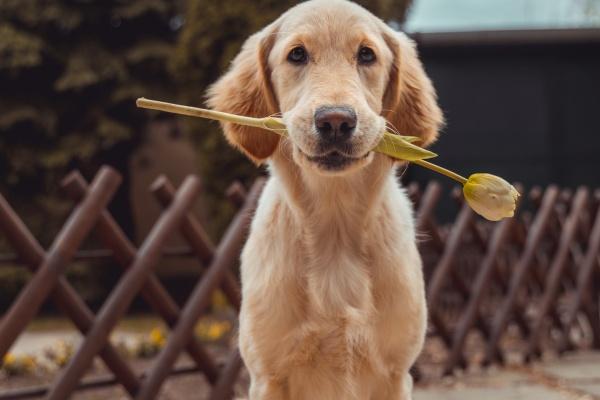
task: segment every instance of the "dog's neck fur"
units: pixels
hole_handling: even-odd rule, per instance
[[[363,231],[368,228],[367,223],[372,221],[373,214],[381,204],[381,195],[385,186],[393,175],[393,162],[385,156],[375,155],[373,161],[365,167],[341,176],[325,176],[306,168],[301,168],[292,161],[288,156],[274,157],[271,166],[273,176],[281,181],[290,210],[304,221],[310,220],[310,224],[303,223],[309,231],[318,231],[332,226],[357,228]],[[352,237],[357,237],[355,230],[348,230]]]
[[[389,158],[376,154],[373,160],[368,166],[343,176],[323,176],[313,171],[298,167],[288,156],[273,157],[271,167],[273,176],[283,187],[284,207],[288,208],[296,224],[305,253],[309,293],[312,303],[325,314],[334,313],[348,319],[348,314],[364,314],[373,305],[370,282],[369,259],[371,249],[365,248],[365,244],[373,241],[365,240],[380,223],[381,210],[385,208],[382,194],[386,185],[395,184],[393,163]],[[326,305],[329,310],[320,309]]]

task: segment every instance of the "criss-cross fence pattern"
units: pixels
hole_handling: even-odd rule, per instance
[[[201,372],[212,386],[211,399],[231,398],[232,387],[242,363],[237,349],[232,350],[224,365],[218,365],[193,335],[194,325],[209,303],[212,291],[220,286],[232,305],[239,310],[240,294],[237,280],[231,271],[237,260],[248,230],[251,217],[264,183],[262,179],[257,180],[247,195],[239,184],[230,187],[229,196],[240,208],[217,247],[213,245],[190,209],[199,192],[200,185],[197,178],[188,176],[177,192],[165,177],[158,178],[151,188],[164,211],[139,249],[130,242],[105,208],[121,181],[117,172],[105,166],[89,186],[77,171],[66,177],[62,184],[67,193],[77,204],[64,226],[46,253],[1,195],[0,197],[0,229],[16,252],[14,259],[19,260],[35,273],[0,322],[0,358],[4,355],[37,312],[46,298],[50,296],[86,337],[68,365],[50,386],[13,390],[0,394],[0,398],[22,398],[44,395],[49,399],[65,399],[78,387],[95,387],[117,383],[121,384],[132,397],[139,399],[154,398],[167,376],[172,373]],[[167,342],[150,370],[143,376],[138,376],[109,342],[109,334],[139,292],[171,329]],[[90,254],[76,252],[92,230],[107,248],[94,255],[103,256],[110,254],[125,271],[121,278],[98,313],[94,315],[62,275],[69,262],[79,257],[88,258]],[[179,307],[152,271],[162,256],[191,254],[207,267],[183,309]],[[81,378],[96,355],[100,356],[114,376],[80,384]],[[177,251],[165,248],[165,243],[178,229],[189,244],[189,250]],[[191,368],[173,370],[176,357],[185,350],[196,365]]]
[[[443,365],[443,373],[450,373],[456,368],[465,368],[474,351],[484,363],[506,362],[506,356],[512,353],[527,362],[540,356],[543,350],[553,350],[558,353],[578,347],[600,348],[600,328],[598,283],[600,278],[600,192],[581,187],[574,192],[551,186],[545,189],[534,188],[527,192],[517,187],[524,194],[517,217],[496,223],[484,222],[455,194],[459,210],[453,223],[440,226],[435,219],[436,204],[441,200],[441,188],[433,182],[422,193],[416,185],[409,188],[409,193],[417,203],[417,228],[427,238],[421,242],[427,286],[427,296],[430,318],[430,336],[439,338],[447,352]],[[479,335],[479,346],[470,346],[467,339],[475,333]]]
[[[231,187],[228,196],[240,209],[217,247],[213,244],[190,209],[199,192],[199,181],[193,177],[188,177],[177,191],[164,176],[156,180],[150,189],[164,210],[141,246],[136,249],[105,208],[121,181],[119,175],[111,168],[102,168],[90,186],[77,171],[66,177],[61,186],[76,205],[50,249],[44,250],[4,199],[0,195],[0,229],[16,253],[0,257],[0,261],[20,262],[33,272],[33,276],[0,322],[0,357],[5,354],[47,298],[51,298],[84,336],[84,340],[69,363],[49,386],[15,389],[0,394],[0,399],[44,396],[49,399],[65,399],[77,389],[120,384],[134,399],[154,399],[163,383],[171,374],[202,373],[211,385],[210,399],[228,399],[242,364],[238,349],[231,350],[224,363],[217,363],[193,334],[196,322],[209,305],[211,293],[219,287],[238,311],[241,293],[233,270],[246,237],[251,217],[264,183],[262,179],[257,180],[248,193],[238,184]],[[414,184],[409,187],[409,194],[417,204],[417,226],[424,263],[430,321],[429,337],[440,340],[445,350],[442,372],[448,373],[467,366],[476,351],[484,363],[504,362],[511,353],[520,354],[526,363],[548,349],[560,352],[583,346],[600,348],[600,325],[598,305],[598,284],[600,276],[600,194],[582,186],[574,192],[551,186],[545,189],[534,188],[525,193],[517,217],[497,223],[482,221],[455,193],[450,200],[456,202],[458,211],[453,222],[441,224],[436,221],[436,210],[440,202],[449,200],[436,182],[422,190]],[[170,328],[167,342],[146,373],[139,376],[110,343],[108,336],[139,293]],[[120,280],[95,316],[63,276],[66,267],[72,260],[113,257],[124,270]],[[195,256],[204,270],[185,305],[180,308],[152,271],[162,257]],[[96,355],[101,357],[113,376],[82,381],[82,376]],[[86,238],[93,234],[105,247],[99,250],[78,250]],[[188,244],[187,248],[166,248],[166,241],[178,231]],[[195,364],[189,367],[174,367],[176,360],[185,351]],[[473,346],[473,334],[480,339]]]

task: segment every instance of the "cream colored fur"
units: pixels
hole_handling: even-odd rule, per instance
[[[268,161],[271,176],[263,192],[242,257],[243,302],[240,317],[239,345],[251,378],[250,399],[255,400],[329,400],[410,400],[413,383],[408,372],[422,348],[426,325],[426,309],[420,257],[416,247],[412,207],[396,179],[396,163],[387,157],[369,151],[381,136],[387,119],[404,134],[421,136],[425,145],[433,141],[443,120],[430,82],[423,71],[412,42],[357,5],[343,0],[314,0],[297,5],[265,29],[249,39],[227,73],[209,90],[209,103],[214,109],[258,117],[280,112],[290,132],[285,140],[256,129],[224,124],[225,136],[257,163]],[[344,170],[333,173],[322,170],[307,159],[317,146],[312,117],[317,106],[346,103],[355,109],[359,120],[352,144],[361,158]],[[300,42],[311,55],[311,61],[304,67],[288,64],[285,54]],[[378,62],[368,67],[358,66],[354,56],[362,44],[374,49]]]

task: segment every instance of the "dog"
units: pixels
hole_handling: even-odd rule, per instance
[[[311,0],[292,7],[274,22],[247,40],[228,71],[208,89],[207,104],[215,110],[255,117],[281,115],[289,134],[284,138],[257,128],[226,123],[222,125],[227,140],[257,164],[266,163],[271,174],[262,194],[241,259],[242,301],[239,324],[239,347],[251,379],[249,394],[250,400],[295,399],[403,400],[412,398],[412,379],[408,371],[423,347],[427,316],[422,265],[416,244],[412,206],[395,175],[400,162],[373,151],[386,129],[420,138],[422,147],[434,142],[444,121],[433,87],[420,62],[413,42],[360,6],[345,0]]]

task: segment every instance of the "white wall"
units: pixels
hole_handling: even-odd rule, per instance
[[[414,0],[414,4],[410,11],[404,29],[411,32],[487,30],[535,28],[551,28],[600,26],[600,0]]]

